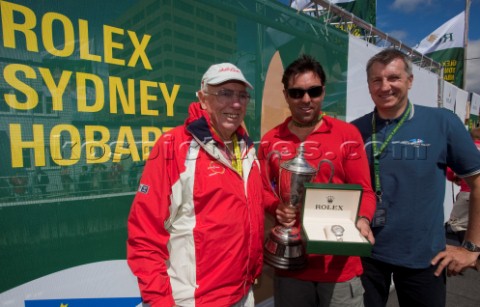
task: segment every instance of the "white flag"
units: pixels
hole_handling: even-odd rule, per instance
[[[432,52],[446,49],[455,48],[464,48],[465,17],[465,10],[459,14],[453,18],[448,21],[428,36],[421,41],[414,49],[423,54],[428,54]]]
[[[297,9],[297,10],[306,8],[307,6],[307,5],[311,4],[312,7],[313,5],[314,7],[315,3],[310,3],[313,1],[309,0],[294,0],[296,1],[292,1],[291,6],[293,8]],[[331,0],[333,1],[329,1],[333,4],[346,3],[350,2],[354,2],[356,0]],[[324,8],[320,6],[320,10]]]
[[[471,104],[470,114],[472,115],[479,116],[480,114],[480,95],[476,94],[477,93],[472,93]]]

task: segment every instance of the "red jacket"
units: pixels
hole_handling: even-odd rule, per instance
[[[321,159],[328,159],[334,164],[334,172],[332,183],[339,183],[360,184],[363,188],[362,198],[358,215],[367,217],[371,220],[374,214],[376,206],[376,199],[370,183],[370,174],[363,141],[357,129],[352,125],[324,115],[322,125],[310,134],[304,142],[305,146],[305,157],[311,165],[317,167]],[[308,265],[306,269],[293,271],[277,270],[277,274],[302,280],[324,282],[344,282],[362,274],[363,270],[359,257],[334,256],[330,255],[316,255],[310,254],[308,258]],[[281,153],[282,161],[270,159],[269,167],[262,166],[262,170],[270,170],[269,178],[278,179],[279,164],[295,157],[297,149],[301,142],[288,128],[291,116],[286,121],[265,134],[260,145],[258,156],[262,164],[266,162],[265,158],[275,149]],[[327,163],[323,163],[313,182],[327,183],[331,174],[331,170]]]
[[[242,141],[243,179],[218,150],[224,144],[211,133],[207,114],[199,109],[199,104],[195,103],[190,110],[190,117],[183,126],[178,127],[161,136],[151,152],[142,176],[139,189],[134,200],[128,220],[127,261],[138,280],[143,301],[153,306],[169,307],[176,304],[182,306],[230,306],[238,301],[245,295],[261,272],[263,259],[264,204],[275,204],[276,199],[264,189],[258,163],[252,143],[241,126],[237,131],[238,139]]]

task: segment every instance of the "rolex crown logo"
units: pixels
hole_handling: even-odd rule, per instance
[[[332,203],[334,199],[334,196],[327,196],[327,201],[328,203]]]

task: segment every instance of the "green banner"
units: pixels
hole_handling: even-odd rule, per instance
[[[348,2],[341,2],[337,3],[337,5],[352,13],[356,16],[370,24],[374,26],[376,25],[376,0],[356,0]]]
[[[372,25],[372,26],[376,26],[376,0],[355,0],[353,1],[341,1],[335,5],[337,5],[350,12],[357,17]],[[370,33],[366,33],[362,28],[350,22],[346,24],[341,23],[336,26],[344,30],[348,30],[351,34],[357,36],[361,36],[370,35]],[[340,21],[340,19],[337,20]],[[347,27],[347,29],[344,28]]]
[[[275,1],[251,0],[216,0],[188,1],[184,0],[96,1],[53,0],[49,1],[17,0],[0,2],[1,25],[0,48],[0,151],[2,158],[0,167],[0,301],[10,300],[16,306],[22,306],[26,298],[61,298],[62,294],[50,292],[58,286],[43,282],[44,278],[62,284],[62,290],[70,297],[115,297],[115,289],[126,297],[136,295],[138,288],[129,286],[135,281],[124,264],[121,269],[124,277],[117,277],[118,271],[92,269],[81,271],[82,266],[125,260],[126,219],[145,162],[156,139],[171,128],[184,122],[190,102],[196,100],[195,92],[199,89],[201,76],[211,64],[228,61],[240,67],[254,88],[245,121],[248,130],[254,140],[259,142],[261,134],[262,106],[267,100],[265,85],[273,69],[281,70],[302,53],[312,54],[323,64],[327,75],[327,92],[323,107],[327,113],[345,119],[348,46],[347,34],[306,15],[299,15],[292,9]],[[86,281],[78,280],[79,271],[123,283],[125,277],[125,289],[113,288],[97,294],[104,284],[87,283],[93,292],[79,285]],[[286,113],[278,112],[267,115],[282,122]],[[286,101],[270,99],[269,103],[286,108]],[[273,65],[272,58],[280,56],[280,66]],[[67,275],[65,271],[77,267],[76,275]],[[282,89],[279,83],[273,91],[281,94]]]
[[[442,64],[443,68],[443,76],[444,80],[451,83],[455,85],[459,88],[463,88],[464,70],[464,48],[451,48],[435,51],[426,55],[435,61],[436,61]]]
[[[328,7],[324,7],[316,3],[315,1],[303,0],[288,1],[284,0],[277,0],[283,3],[288,3],[293,8],[297,10],[303,10],[304,13],[311,16],[317,16],[324,20],[328,20],[328,22],[338,28],[357,36],[364,36],[370,34],[352,22],[347,18],[331,14]],[[334,1],[330,1],[330,3],[340,7],[357,17],[374,26],[376,25],[376,0],[338,0]]]

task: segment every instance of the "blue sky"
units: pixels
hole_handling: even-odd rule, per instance
[[[412,47],[439,27],[450,19],[458,15],[461,11],[465,10],[465,0],[397,0],[393,1],[377,0],[377,28],[391,35],[397,39],[403,41]],[[469,40],[480,40],[480,0],[471,0],[470,11]]]
[[[401,41],[407,45],[413,47],[443,24],[460,13],[461,11],[465,10],[466,0],[377,0],[377,18],[376,27],[380,30]],[[467,67],[466,90],[480,94],[480,0],[470,0],[469,39],[467,53]],[[278,0],[284,3],[289,3],[289,0]]]
[[[466,0],[397,0],[391,1],[377,0],[377,23],[376,27],[408,45],[408,46],[413,47],[432,32],[465,9]],[[469,40],[467,50],[467,69],[466,90],[480,94],[480,0],[471,0],[468,33]]]

